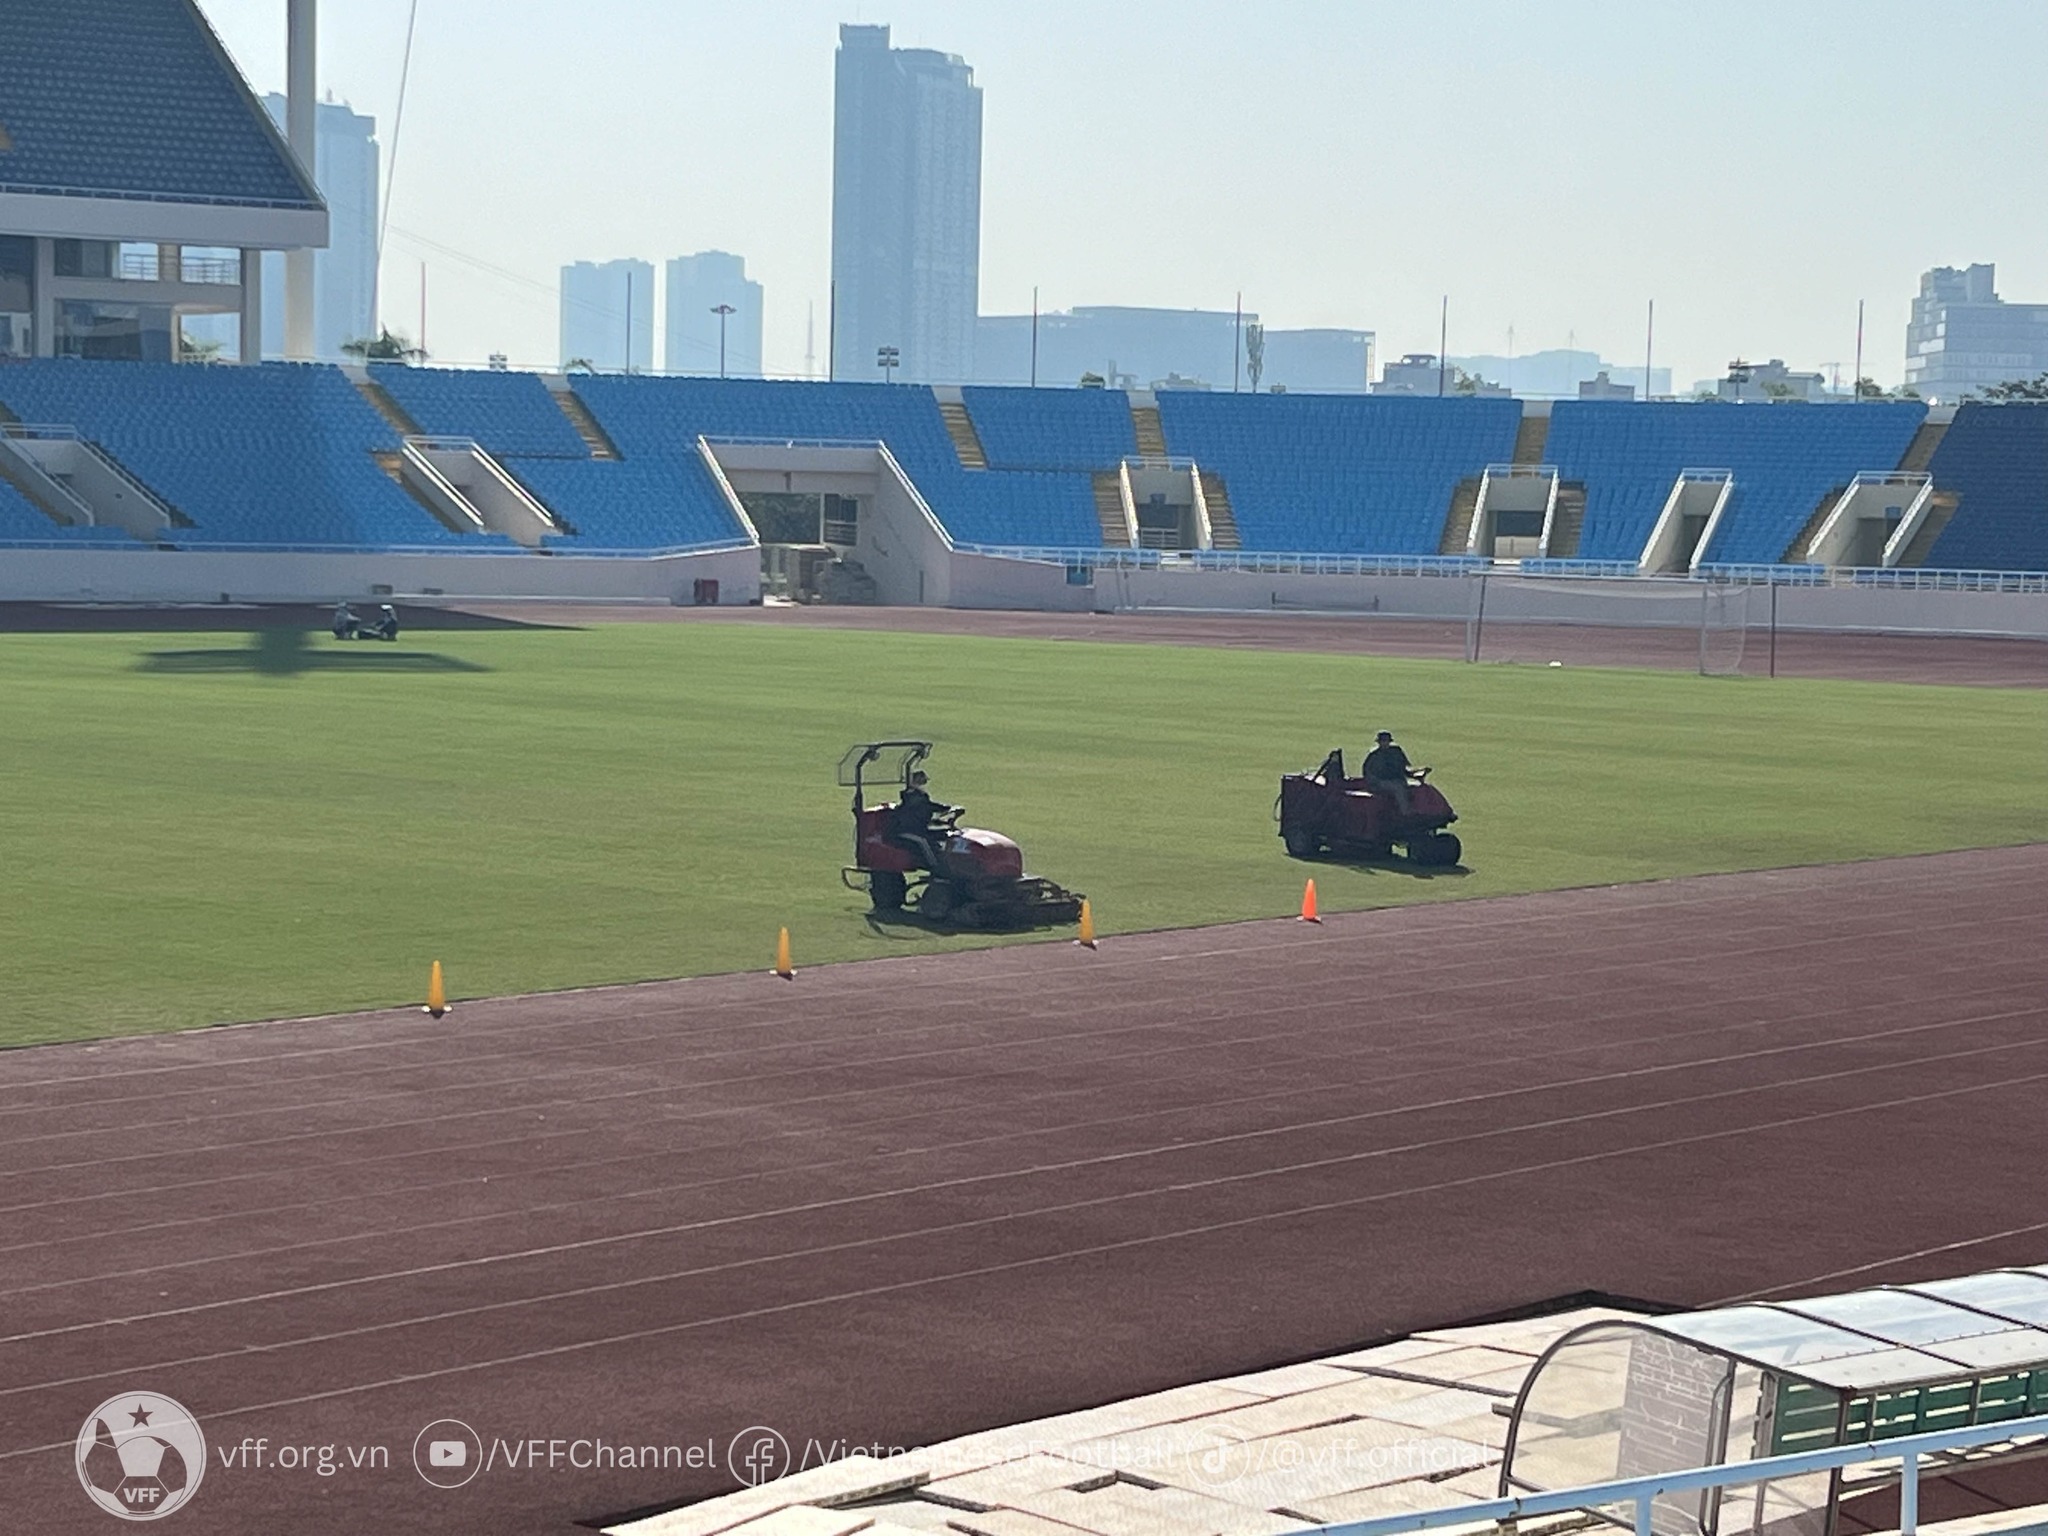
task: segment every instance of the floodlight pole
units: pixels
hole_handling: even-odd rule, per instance
[[[310,182],[315,179],[317,156],[316,102],[317,84],[317,0],[288,0],[286,129],[288,144]],[[315,349],[315,251],[310,245],[285,252],[285,355],[292,360],[311,360]]]
[[[712,312],[718,315],[720,326],[719,356],[720,360],[719,375],[722,379],[727,376],[727,354],[726,350],[727,328],[727,319],[735,310],[735,306],[722,302],[712,307]]]
[[[1444,295],[1440,310],[1439,388],[1437,397],[1442,398],[1446,392],[1448,366],[1447,347],[1447,324],[1448,296]]]
[[[1030,385],[1035,389],[1037,381],[1038,350],[1039,300],[1039,288],[1034,284],[1032,304],[1031,340],[1030,361]]]
[[[1651,369],[1653,354],[1654,326],[1654,299],[1649,299],[1648,304],[1646,326],[1646,358],[1642,397],[1647,403],[1652,397],[1651,380]]]
[[[1242,294],[1240,289],[1236,298],[1233,351],[1233,394],[1239,391],[1239,375],[1242,352]]]
[[[1852,393],[1852,402],[1861,402],[1861,361],[1863,352],[1865,300],[1859,299],[1855,352],[1856,359],[1853,372]]]

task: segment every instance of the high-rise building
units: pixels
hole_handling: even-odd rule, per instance
[[[715,249],[667,261],[664,370],[673,373],[758,377],[762,374],[762,285],[745,277],[745,258]],[[718,307],[729,306],[732,312],[721,317]]]
[[[346,342],[374,336],[377,323],[377,236],[381,157],[374,118],[332,101],[317,105],[314,180],[329,209],[329,244],[314,251],[314,358],[324,361],[341,361]],[[272,250],[261,257],[261,355],[274,358],[284,357],[284,256]],[[238,324],[230,315],[187,316],[182,325],[187,337],[234,348]],[[263,96],[264,106],[282,133],[286,120],[286,97],[274,92]]]
[[[340,360],[344,342],[375,335],[377,299],[377,241],[380,165],[375,119],[331,100],[317,105],[314,179],[331,213],[328,248],[314,252],[315,313],[314,330],[315,358],[328,361]],[[268,253],[263,260],[263,355],[284,356],[284,259],[281,253]],[[287,103],[283,94],[272,92],[264,97],[264,106],[282,131],[285,126]]]
[[[897,378],[905,381],[960,382],[973,379],[977,320],[982,102],[970,68],[961,58],[929,50],[891,48],[888,26],[843,25],[836,62],[832,266],[834,309],[831,347],[832,375],[841,379]],[[899,367],[892,374],[877,362],[883,348],[894,348]]]
[[[653,364],[653,265],[642,260],[622,259],[602,263],[578,262],[560,270],[560,350],[562,363],[582,362],[602,371],[651,371]]]
[[[1905,385],[1932,402],[1951,403],[2000,383],[2033,379],[2048,371],[2048,303],[2006,303],[1994,292],[1994,265],[1985,262],[1961,270],[1945,267],[1925,271],[1911,310],[1907,334]]]

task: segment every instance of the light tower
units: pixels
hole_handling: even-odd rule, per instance
[[[317,0],[288,0],[287,133],[289,146],[310,180],[316,180]],[[285,354],[291,360],[311,360],[315,347],[315,253],[311,247],[287,250],[284,261],[285,293]]]

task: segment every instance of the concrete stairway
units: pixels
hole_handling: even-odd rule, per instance
[[[1935,490],[1931,495],[1927,514],[1909,544],[1902,552],[1897,564],[1903,568],[1924,566],[1937,539],[1955,515],[1960,498],[1958,493]]]
[[[1525,413],[1519,424],[1512,462],[1518,465],[1541,465],[1546,447],[1549,417]]]
[[[1835,487],[1823,496],[1798,533],[1784,552],[1783,561],[1788,564],[1801,564],[1810,562],[1812,545],[1829,513],[1842,497],[1844,487]]]
[[[1241,538],[1227,488],[1219,473],[1204,470],[1198,473],[1210,524],[1212,547],[1221,550],[1236,550],[1241,548]]]
[[[1443,555],[1465,555],[1468,551],[1481,482],[1478,477],[1470,477],[1460,481],[1454,489],[1440,540],[1439,553]]]
[[[1928,473],[1932,457],[1946,433],[1947,424],[1926,420],[1917,430],[1897,467],[1902,472]]]
[[[1120,476],[1116,471],[1096,471],[1093,476],[1094,498],[1100,524],[1102,548],[1124,548],[1130,546],[1130,533],[1123,503]]]
[[[422,436],[422,429],[398,404],[392,396],[370,376],[355,379],[356,388],[386,423],[402,436]]]
[[[1168,452],[1157,407],[1133,404],[1131,410],[1138,454],[1148,457],[1166,457]]]
[[[938,403],[941,415],[962,467],[973,470],[988,468],[984,449],[972,420],[963,402],[942,400]]]
[[[1586,493],[1583,483],[1560,481],[1558,483],[1550,545],[1546,552],[1547,558],[1562,559],[1577,558],[1584,518]]]
[[[581,399],[570,389],[550,390],[553,400],[575,428],[590,450],[592,458],[600,460],[619,460],[621,456],[615,445]]]

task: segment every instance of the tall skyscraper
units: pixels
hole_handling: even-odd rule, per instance
[[[959,57],[930,50],[893,49],[887,26],[842,25],[836,64],[833,214],[833,375],[843,380],[888,377],[877,361],[880,348],[895,348],[900,365],[893,376],[906,381],[957,382],[973,380],[978,281],[982,102],[969,66]]]
[[[665,371],[674,373],[718,375],[721,365],[721,318],[717,306],[729,305],[733,312],[723,317],[724,373],[732,377],[759,377],[762,372],[762,285],[746,278],[744,258],[721,251],[707,251],[672,259],[666,263]]]
[[[1994,291],[1995,267],[1987,262],[1960,270],[1946,267],[1926,271],[1913,303],[1907,333],[1905,384],[1932,402],[1952,403],[1994,384],[2032,379],[2048,370],[2048,303],[2007,303]]]
[[[602,263],[578,262],[560,270],[560,328],[561,360],[564,365],[581,360],[602,371],[651,371],[653,363],[653,266],[645,261],[622,259]]]
[[[315,357],[326,362],[341,359],[343,343],[375,335],[377,299],[377,238],[380,168],[375,119],[336,102],[321,102],[317,108],[315,181],[330,210],[329,247],[315,252]],[[274,358],[284,356],[284,257],[274,251],[263,256],[263,355]],[[281,132],[286,124],[286,97],[269,92],[263,102]]]

